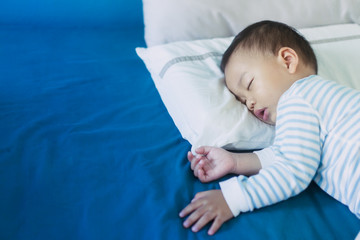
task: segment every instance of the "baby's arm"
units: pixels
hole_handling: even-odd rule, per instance
[[[197,156],[194,156],[190,151],[188,154],[188,158],[191,163],[191,168],[196,176],[203,182],[211,181],[219,178],[229,173],[237,174],[250,175],[258,173],[261,168],[261,164],[259,159],[255,153],[232,153],[220,148],[212,147],[201,147],[196,150]],[[192,226],[192,229],[195,233],[205,226],[208,222],[213,221],[213,222],[208,232],[209,235],[213,235],[221,226],[226,221],[232,218],[233,214],[228,205],[221,190],[212,190],[196,194],[192,201],[179,213],[180,217],[184,217],[188,216],[183,225],[187,228]]]
[[[191,168],[194,172],[194,175],[199,178],[199,180],[203,182],[207,182],[215,180],[224,176],[230,173],[238,175],[244,175],[248,176],[253,175],[258,173],[261,168],[261,164],[259,159],[256,154],[252,153],[233,153],[225,150],[221,148],[204,146],[196,149],[197,156],[194,156],[190,151],[188,154],[188,158],[191,163]]]
[[[226,201],[234,216],[236,216],[240,213],[249,211],[276,203],[298,194],[308,186],[315,176],[321,161],[322,148],[321,127],[319,114],[312,107],[312,105],[298,97],[292,97],[285,100],[278,107],[276,135],[273,145],[260,152],[259,157],[262,163],[269,163],[269,161],[264,161],[264,158],[271,158],[270,164],[262,169],[257,175],[247,178],[242,175],[220,183],[221,190]]]

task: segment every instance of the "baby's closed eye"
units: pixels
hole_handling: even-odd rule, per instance
[[[249,81],[248,85],[247,90],[250,91],[250,89],[254,80],[254,78],[253,78]]]

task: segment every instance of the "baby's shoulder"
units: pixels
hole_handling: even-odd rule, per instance
[[[322,91],[327,88],[336,86],[338,84],[333,81],[330,81],[323,78],[317,75],[312,75],[305,78],[297,80],[283,95],[283,101],[284,99],[293,98],[297,98],[311,101],[316,97],[322,97],[320,96],[326,94],[326,91]]]

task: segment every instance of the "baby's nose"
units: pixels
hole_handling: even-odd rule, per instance
[[[247,101],[247,105],[248,109],[252,111],[253,109],[254,111],[255,102],[253,101]]]

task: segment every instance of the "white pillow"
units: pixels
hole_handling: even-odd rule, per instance
[[[152,46],[177,41],[201,39],[234,36],[245,27],[251,23],[266,19],[284,22],[295,27],[300,28],[334,24],[349,23],[355,22],[360,23],[360,0],[288,0],[284,1],[270,0],[182,0],[143,0],[143,6],[145,29],[145,39],[148,46]]]
[[[271,145],[274,135],[274,128],[258,120],[249,112],[245,106],[236,100],[226,87],[223,80],[223,75],[219,68],[220,61],[223,53],[231,42],[234,37],[178,42],[147,48],[136,48],[137,52],[148,68],[163,101],[168,111],[182,135],[186,139],[195,147],[202,145],[207,145],[223,147],[229,149],[259,149]],[[360,74],[360,69],[357,65],[360,61],[360,27],[356,23],[330,26],[306,29],[300,30],[304,35],[311,42],[318,59],[319,67],[319,75],[332,80],[336,80],[341,83],[360,90],[360,81],[358,81]]]
[[[360,70],[359,66],[360,60],[360,25],[356,24],[344,24],[342,25],[338,25],[305,29],[301,29],[299,30],[310,42],[315,52],[318,61],[319,69],[318,74],[327,79],[332,80],[344,85],[360,90]]]
[[[273,130],[271,126],[263,124],[251,114],[244,105],[240,104],[224,85],[223,75],[219,68],[222,55],[233,38],[201,40],[190,42],[179,42],[161,46],[156,46],[148,49],[136,48],[138,54],[144,61],[152,77],[166,107],[183,137],[195,146],[205,145],[218,146],[233,149],[251,149],[264,147],[270,144]]]

